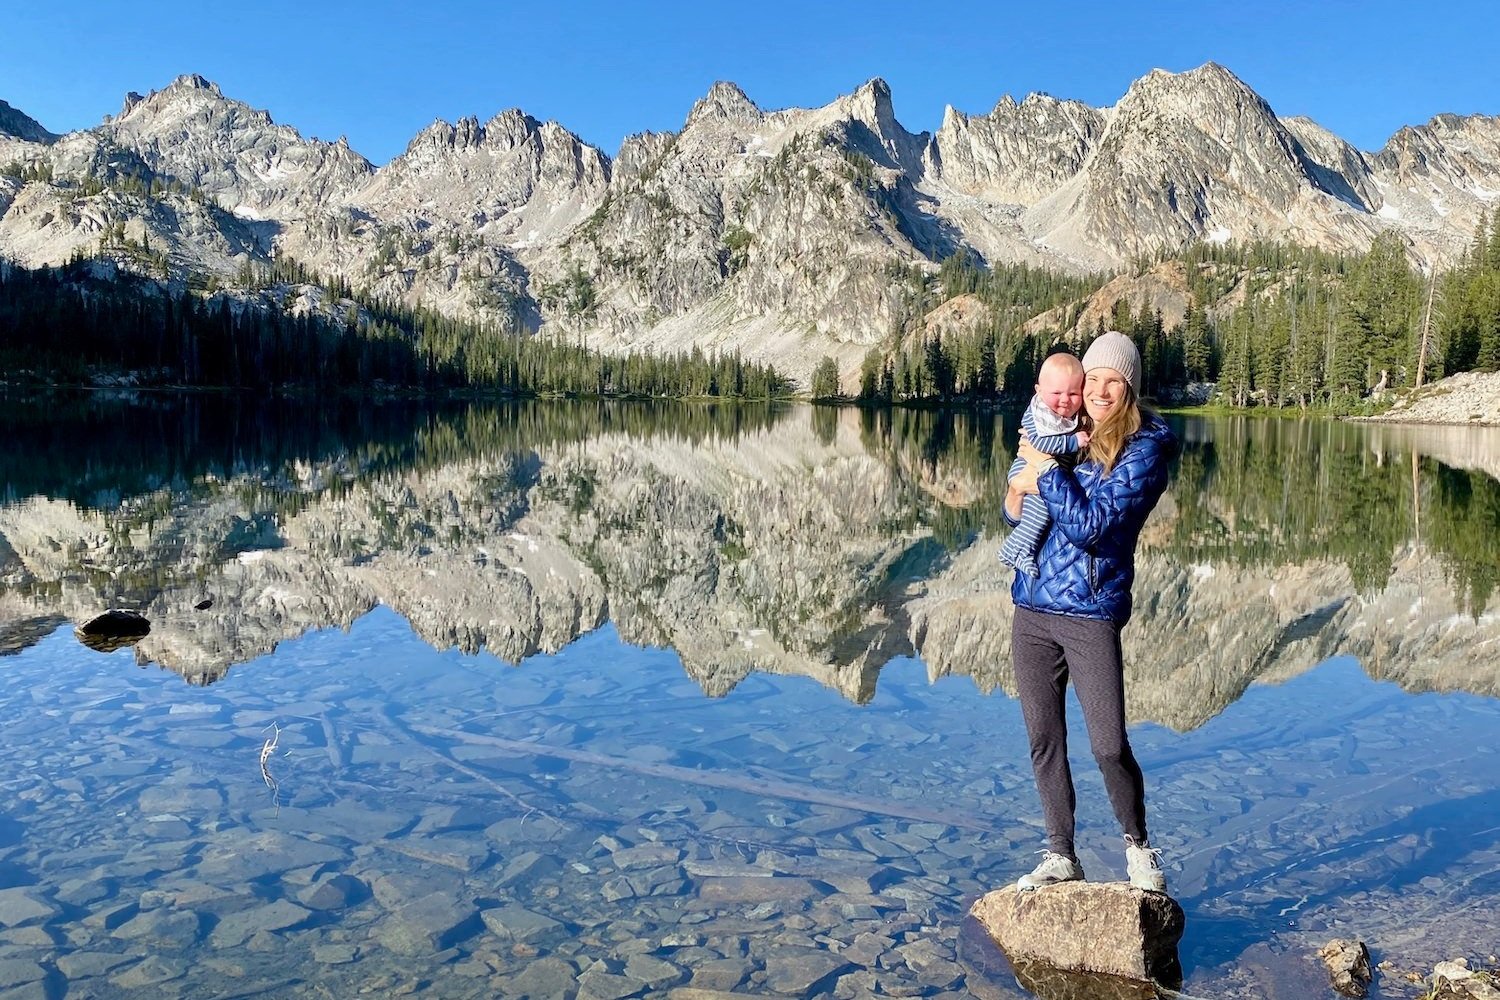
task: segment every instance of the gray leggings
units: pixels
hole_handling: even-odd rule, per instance
[[[1017,607],[1012,626],[1012,657],[1037,786],[1041,800],[1050,850],[1076,860],[1074,842],[1076,798],[1068,758],[1064,695],[1070,675],[1082,706],[1092,751],[1101,771],[1113,811],[1126,836],[1143,846],[1147,841],[1143,776],[1128,741],[1124,711],[1123,665],[1118,626],[1111,622],[1037,612]]]

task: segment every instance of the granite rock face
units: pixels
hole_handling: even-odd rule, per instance
[[[987,116],[970,116],[949,107],[927,155],[944,182],[958,192],[1001,204],[1032,205],[1080,173],[1109,121],[1109,113],[1076,101],[1062,100],[1034,92],[1018,103],[1007,94]]]
[[[97,130],[108,144],[134,152],[156,173],[197,188],[237,216],[249,219],[278,219],[298,217],[322,205],[339,202],[368,178],[375,168],[342,140],[332,143],[303,138],[295,128],[275,124],[268,113],[224,96],[218,86],[195,74],[178,77],[167,88],[138,99],[128,98],[120,114]]]
[[[38,122],[12,106],[4,100],[0,100],[0,136],[7,136],[35,143],[49,143],[58,137],[47,130]]]
[[[1183,74],[1154,71],[1133,84],[1115,108],[1085,171],[1072,183],[1030,210],[1032,224],[1046,232],[1048,241],[1081,258],[1109,246],[1111,254],[1138,253],[1199,240],[1288,238],[1336,249],[1354,249],[1366,244],[1376,231],[1369,222],[1350,215],[1346,229],[1341,205],[1320,184],[1328,170],[1315,171],[1298,143],[1263,99],[1225,68],[1211,63]]]
[[[1181,907],[1166,894],[1146,892],[1121,883],[1070,882],[1024,893],[1012,886],[990,892],[976,902],[970,912],[1012,959],[1027,959],[1065,970],[1095,973],[1141,981],[1180,982],[1181,972],[1176,950],[1186,922]]]

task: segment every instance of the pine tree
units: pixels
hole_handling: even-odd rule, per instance
[[[972,393],[977,399],[991,399],[997,394],[997,361],[996,357],[997,345],[993,330],[986,333],[980,345],[980,353]]]
[[[1210,377],[1209,363],[1210,357],[1209,329],[1206,315],[1195,297],[1190,303],[1182,325],[1181,335],[1184,375],[1188,382],[1203,382]]]
[[[880,353],[877,349],[873,348],[867,352],[862,361],[860,373],[860,379],[859,400],[863,402],[872,402],[876,400],[879,393],[879,387],[882,358]]]
[[[811,397],[815,400],[833,400],[840,397],[838,364],[833,357],[824,355],[812,371],[811,382]]]

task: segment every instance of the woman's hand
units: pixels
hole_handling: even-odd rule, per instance
[[[1054,460],[1052,456],[1040,451],[1031,444],[1024,434],[1019,440],[1017,455],[1028,463],[1028,471],[1035,471],[1043,462]],[[1037,492],[1033,489],[1026,492]],[[1034,475],[1032,481],[1034,485]]]
[[[1009,482],[1009,490],[1021,494],[1038,494],[1039,490],[1037,485],[1038,471],[1037,465],[1029,461],[1027,465],[1020,470]]]
[[[1055,457],[1036,449],[1023,432],[1020,439],[1017,454],[1028,464],[1009,480],[1005,504],[1006,509],[1013,520],[1019,520],[1023,495],[1038,494],[1037,478],[1042,472],[1056,465]]]
[[[1021,507],[1024,494],[1016,488],[1014,480],[1008,487],[1004,503],[1006,512],[1013,523],[1019,523],[1022,511]],[[1017,479],[1026,474],[1025,470],[1017,475]]]

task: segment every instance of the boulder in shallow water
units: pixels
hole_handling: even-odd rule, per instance
[[[1024,962],[1139,981],[1180,982],[1181,970],[1176,950],[1186,924],[1182,908],[1166,894],[1143,891],[1124,883],[1093,883],[1064,882],[1024,893],[1012,886],[990,892],[978,900],[970,911],[1015,965]]]
[[[1431,989],[1427,995],[1448,1000],[1500,1000],[1500,978],[1494,969],[1482,972],[1470,969],[1466,959],[1460,958],[1454,960],[1438,963],[1429,981]]]
[[[1362,941],[1350,939],[1332,939],[1317,953],[1328,968],[1336,991],[1347,996],[1364,997],[1372,977],[1369,951]]]
[[[75,627],[75,635],[84,645],[101,652],[110,652],[135,643],[150,633],[150,622],[138,612],[119,609],[111,609]]]

